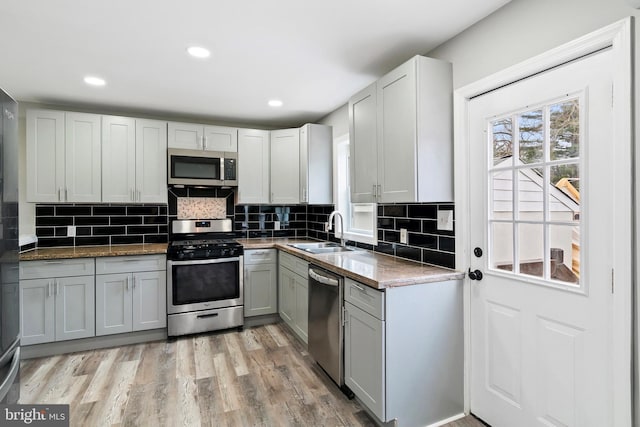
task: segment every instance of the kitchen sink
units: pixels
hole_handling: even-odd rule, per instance
[[[349,247],[343,247],[336,243],[330,242],[317,242],[312,243],[289,244],[289,246],[314,254],[338,253],[343,252],[349,252],[357,250],[357,248]]]

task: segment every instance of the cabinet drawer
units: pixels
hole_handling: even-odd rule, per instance
[[[344,300],[348,302],[381,320],[385,320],[384,313],[384,291],[379,291],[368,286],[346,278],[345,281]]]
[[[285,267],[289,269],[295,273],[305,278],[309,277],[308,276],[308,262],[305,260],[292,255],[283,251],[280,251],[280,264]]]
[[[277,249],[258,249],[254,250],[244,250],[244,264],[246,265],[268,263],[275,263],[277,258]]]
[[[64,259],[50,260],[24,261],[20,262],[20,280],[32,279],[60,277],[68,277],[89,275],[93,275],[95,271],[95,267],[94,258],[80,258],[76,259]]]
[[[133,272],[166,270],[166,257],[163,255],[143,255],[139,256],[103,257],[96,259],[96,274],[130,273]]]

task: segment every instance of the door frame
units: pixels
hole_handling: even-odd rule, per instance
[[[635,239],[630,230],[635,230],[635,217],[633,161],[632,74],[632,18],[628,17],[596,31],[498,72],[454,91],[454,180],[456,215],[456,268],[466,270],[470,264],[471,254],[469,250],[470,214],[469,195],[469,154],[470,135],[468,111],[471,99],[485,93],[560,65],[611,45],[613,56],[613,123],[614,161],[617,171],[623,171],[613,177],[616,182],[614,197],[618,208],[614,210],[614,264],[615,278],[611,280],[615,286],[613,297],[612,341],[613,353],[613,408],[614,426],[630,426],[632,421],[633,307],[634,262],[636,262]],[[470,412],[470,386],[471,340],[470,332],[471,286],[470,279],[466,276],[463,284],[464,304],[464,404],[465,414]],[[627,171],[631,171],[633,179],[629,180]]]

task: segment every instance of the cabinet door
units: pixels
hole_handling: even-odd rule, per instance
[[[102,202],[132,202],[136,201],[135,186],[136,149],[135,119],[124,117],[102,116]]]
[[[133,330],[135,331],[162,328],[166,327],[166,271],[152,271],[151,272],[133,273]]]
[[[55,341],[55,297],[53,293],[53,279],[31,279],[31,280],[20,280],[20,302],[21,324],[21,345],[27,345],[51,342]]]
[[[318,124],[307,124],[300,128],[300,199],[302,203],[315,204],[333,204],[333,142],[332,127]]]
[[[295,302],[294,325],[294,329],[306,344],[308,341],[308,280],[305,276],[304,278],[296,274],[294,275],[295,291]]]
[[[257,316],[258,315],[272,314],[277,312],[277,269],[276,264],[255,264],[245,265],[244,288],[244,313],[245,317]]]
[[[136,120],[136,151],[135,155],[136,163],[136,178],[137,202],[146,203],[167,203],[167,126],[165,122],[150,120]]]
[[[416,166],[417,162],[416,153],[417,130],[416,73],[416,62],[414,58],[381,78],[377,83],[378,165],[379,202],[385,203],[398,202],[415,202],[417,198],[416,179],[417,173]]]
[[[378,156],[377,151],[377,119],[376,82],[369,86],[352,97],[349,101],[350,163],[351,201],[357,203],[370,203],[376,201],[377,169]]]
[[[27,202],[57,202],[62,201],[64,182],[65,178],[64,173],[65,149],[65,116],[64,112],[44,110],[26,110],[26,155]]]
[[[65,117],[65,202],[101,202],[101,120],[99,115],[93,114],[66,112]]]
[[[129,273],[118,273],[120,274],[97,275],[95,280],[96,296],[96,334],[97,336],[128,332],[132,332],[132,275]]]
[[[271,131],[271,148],[270,152],[271,156],[271,196],[270,200],[272,204],[296,204],[300,202],[299,197],[299,129],[288,129]]]
[[[238,134],[238,203],[254,204],[265,203],[269,203],[270,177],[269,173],[270,161],[270,156],[269,131],[246,129],[239,129]]]
[[[345,303],[344,352],[345,383],[364,404],[382,421],[386,421],[384,393],[385,387],[385,347],[384,322],[375,318],[349,303]]]
[[[278,290],[279,296],[279,314],[284,321],[290,325],[293,325],[293,322],[295,310],[295,292],[294,273],[287,269],[280,267],[279,272],[279,286]]]
[[[215,151],[238,152],[238,128],[218,126],[204,126],[204,149],[210,151]]]
[[[203,125],[186,123],[168,122],[168,148],[191,149],[196,149],[201,150],[204,148],[203,131]]]
[[[77,277],[68,277],[55,279],[56,296],[55,301],[56,320],[55,325],[56,331],[55,335],[56,341],[60,341],[95,336],[95,283],[94,276],[81,276]]]

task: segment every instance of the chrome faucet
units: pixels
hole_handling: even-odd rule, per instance
[[[330,215],[328,220],[327,227],[327,231],[331,231],[333,229],[332,226],[332,221],[335,223],[334,217],[337,215],[340,219],[341,232],[340,235],[341,246],[345,248],[344,229],[344,222],[343,217],[339,211],[333,211]],[[333,235],[336,235],[335,231]]]

